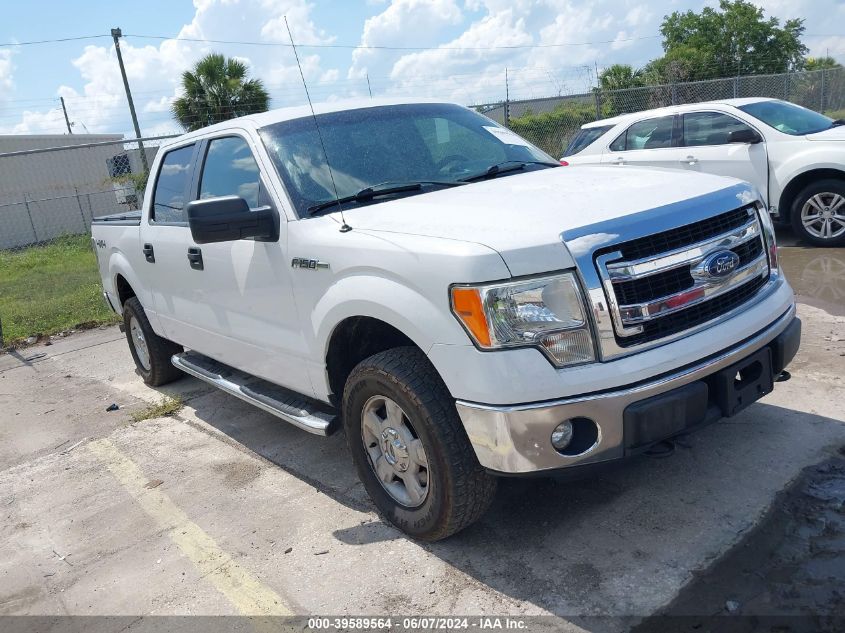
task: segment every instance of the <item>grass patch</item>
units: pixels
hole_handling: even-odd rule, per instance
[[[174,398],[170,397],[165,397],[157,404],[148,406],[147,408],[132,414],[133,421],[138,422],[148,419],[153,419],[163,417],[172,416],[176,414],[184,405],[182,398],[178,396]]]
[[[86,235],[61,237],[47,244],[28,248],[21,251],[0,251],[0,314],[5,344],[11,346],[32,335],[49,335],[84,324],[89,326],[118,321],[116,315],[109,310],[101,295],[102,290],[95,255],[91,247],[90,237]]]
[[[835,120],[840,119],[845,119],[845,109],[838,110],[834,110],[825,112],[825,115]]]

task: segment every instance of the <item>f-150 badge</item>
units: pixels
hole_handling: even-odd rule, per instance
[[[329,263],[313,259],[294,257],[291,264],[293,268],[316,270],[317,269],[329,269]]]

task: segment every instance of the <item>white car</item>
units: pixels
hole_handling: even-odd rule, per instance
[[[374,503],[392,522],[414,537],[431,540],[446,537],[479,518],[493,497],[497,475],[549,474],[560,469],[590,470],[649,449],[657,442],[735,413],[769,392],[799,346],[800,332],[792,291],[779,269],[771,218],[751,185],[722,177],[600,167],[569,169],[511,131],[465,107],[449,103],[367,100],[292,108],[252,115],[186,134],[163,145],[154,159],[142,211],[97,219],[92,228],[106,300],[122,317],[131,353],[143,380],[154,387],[189,373],[310,433],[326,435],[343,426],[355,466]]]
[[[816,112],[785,101],[762,98],[746,98],[682,105],[627,114],[586,124],[570,143],[562,159],[570,164],[599,163],[670,168],[735,177],[749,182],[757,188],[775,219],[790,224],[798,235],[814,245],[839,246],[845,244],[845,127],[842,120],[835,121]]]

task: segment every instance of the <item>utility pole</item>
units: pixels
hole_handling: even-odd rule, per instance
[[[147,172],[149,169],[141,134],[131,93],[123,61],[119,43],[119,38],[123,35],[120,27],[111,29],[111,34],[113,38],[118,61],[121,73],[136,136],[139,145],[140,155],[144,171]]]
[[[60,96],[60,100],[66,123],[68,132],[71,136],[73,133],[71,128],[71,124],[69,120],[64,98]]]
[[[509,128],[510,121],[509,100],[509,91],[508,70],[509,69],[505,68],[505,77],[506,97],[504,107],[504,126]]]

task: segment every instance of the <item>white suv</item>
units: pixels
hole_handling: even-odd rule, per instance
[[[567,147],[563,160],[570,164],[601,163],[672,168],[734,177],[750,182],[758,189],[774,217],[785,223],[790,223],[797,234],[810,243],[821,246],[840,246],[845,244],[845,128],[842,120],[833,120],[818,113],[788,102],[773,99],[747,98],[699,103],[638,112],[585,124]]]

